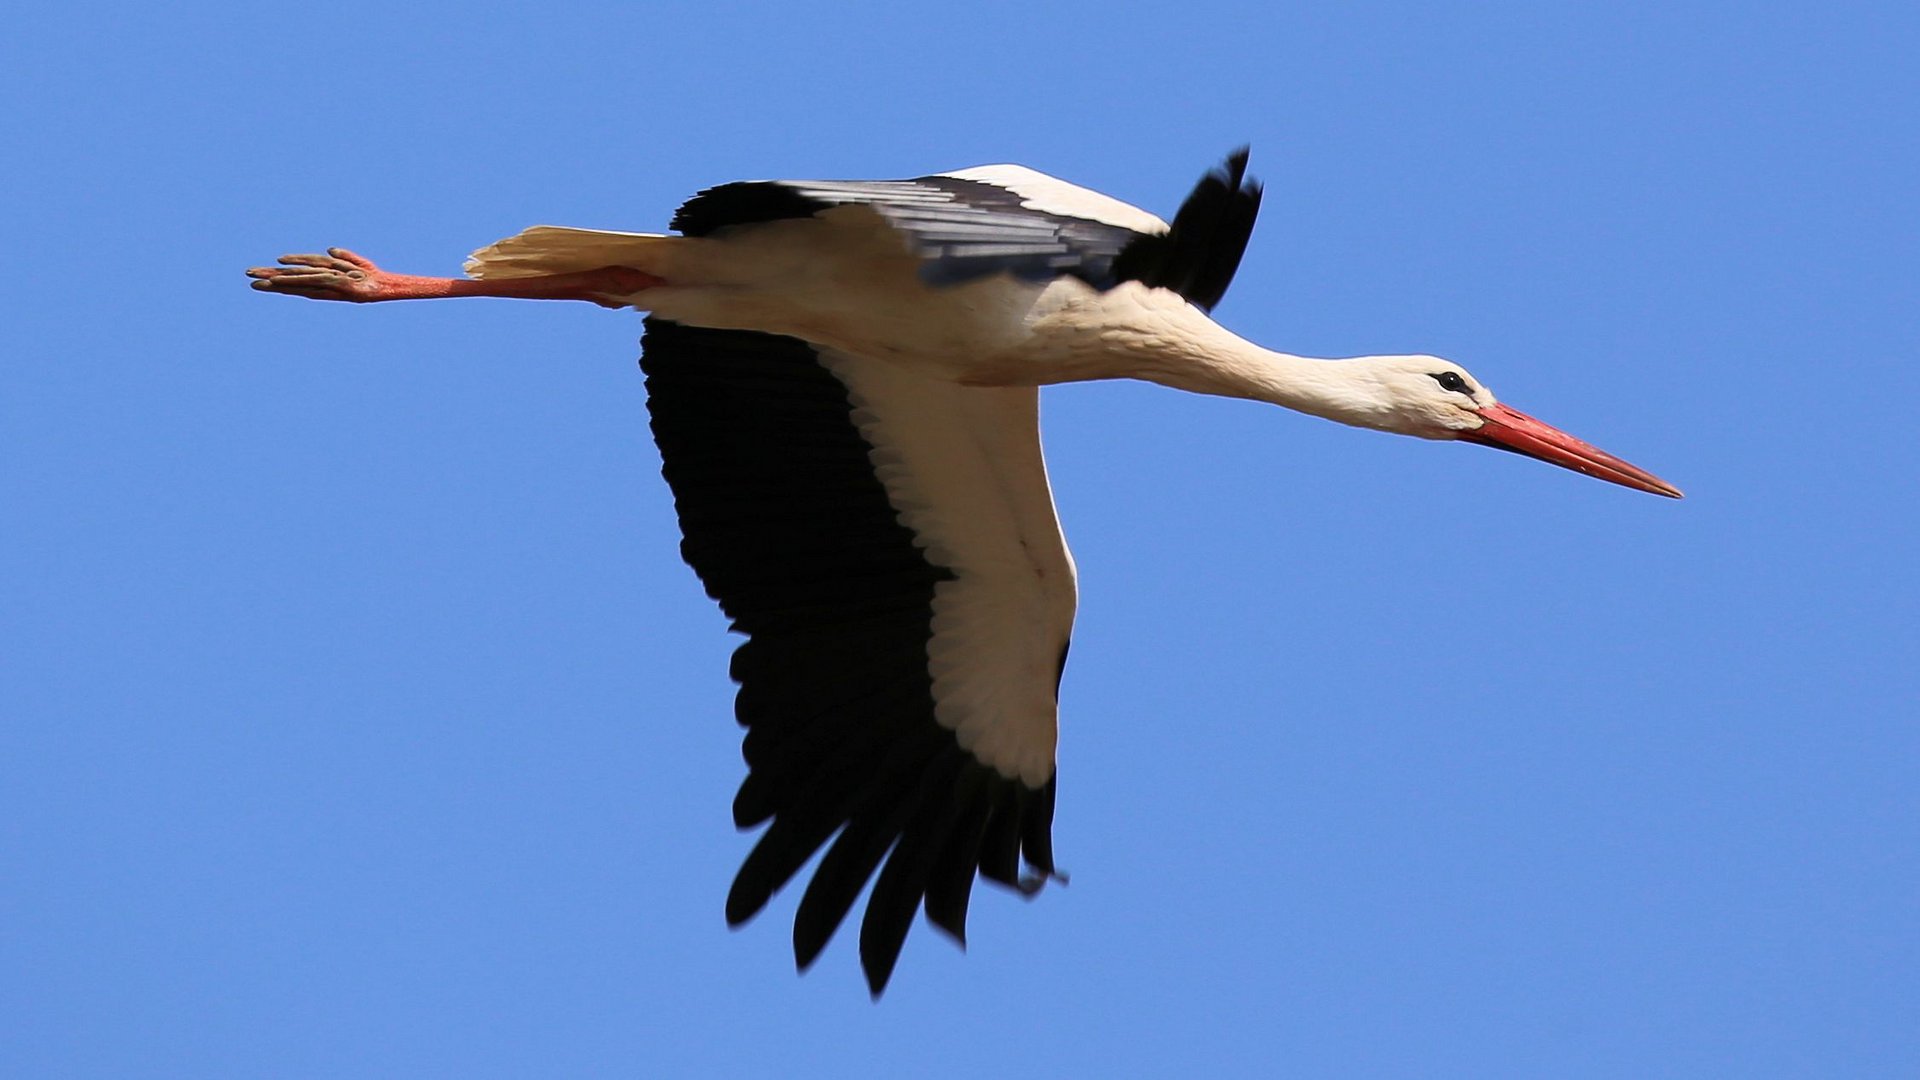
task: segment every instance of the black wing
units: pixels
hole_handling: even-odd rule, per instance
[[[803,971],[816,958],[884,859],[860,932],[862,965],[876,997],[887,982],[916,910],[962,941],[974,874],[1030,892],[1054,870],[1051,852],[1053,702],[1065,640],[1057,596],[1041,595],[1032,564],[1007,569],[1001,551],[1044,547],[1043,538],[1012,536],[983,553],[957,550],[936,564],[877,476],[872,444],[855,419],[849,379],[870,432],[875,414],[901,410],[915,433],[939,428],[941,415],[1010,433],[992,451],[997,469],[972,468],[971,475],[1041,470],[1032,392],[966,388],[852,364],[839,376],[803,341],[761,333],[694,328],[650,317],[642,355],[653,427],[684,531],[683,554],[746,640],[733,657],[748,774],[733,804],[738,827],[771,823],[737,874],[726,908],[730,924],[748,920],[837,832],[800,902],[794,928],[795,961]],[[1045,678],[1013,698],[1044,714],[981,718],[1044,752],[1043,775],[990,768],[938,722],[930,651],[982,669],[976,682],[1004,691]],[[990,621],[949,649],[933,641],[936,591],[959,589],[967,610],[988,610]],[[1016,645],[1013,661],[1044,653],[1044,674],[963,651],[975,638]],[[1056,530],[1050,499],[1039,509],[1030,496],[1000,500],[1033,531]],[[1041,568],[1066,577],[1066,622],[1071,622],[1071,569],[1063,548]],[[888,444],[893,473],[914,468],[913,447]],[[1022,880],[1021,857],[1041,876]]]

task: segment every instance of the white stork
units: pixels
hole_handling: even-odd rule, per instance
[[[260,291],[356,302],[456,296],[574,299],[647,311],[642,360],[654,433],[685,537],[681,552],[746,640],[731,661],[748,773],[732,805],[742,830],[770,822],[737,875],[725,908],[731,925],[746,922],[830,839],[796,914],[793,948],[801,971],[814,961],[878,868],[859,938],[863,969],[876,998],[888,981],[916,909],[962,943],[974,874],[1030,894],[1056,872],[1050,842],[1055,799],[1056,694],[1076,605],[1075,571],[1055,516],[1038,435],[1039,385],[1130,377],[1197,392],[1266,401],[1354,426],[1508,449],[1642,491],[1680,498],[1667,482],[1504,405],[1456,363],[1420,354],[1321,360],[1266,350],[1237,337],[1208,318],[1239,264],[1261,200],[1241,150],[1201,181],[1170,224],[1128,204],[1019,166],[995,165],[901,181],[771,181],[722,184],[680,206],[669,236],[537,226],[474,253],[464,280],[396,275],[338,247],[247,271]]]

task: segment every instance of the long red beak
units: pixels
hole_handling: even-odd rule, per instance
[[[1481,428],[1461,435],[1462,439],[1513,451],[1600,479],[1644,491],[1677,499],[1684,496],[1680,490],[1650,473],[1505,405],[1496,404],[1478,410],[1485,423]]]

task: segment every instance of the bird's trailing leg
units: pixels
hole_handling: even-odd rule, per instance
[[[567,273],[484,280],[448,278],[396,274],[380,269],[372,261],[337,246],[324,253],[280,256],[277,266],[251,268],[246,272],[256,290],[327,300],[364,302],[470,296],[536,299],[582,300],[614,308],[629,306],[631,295],[664,283],[662,279],[631,267],[613,266]]]

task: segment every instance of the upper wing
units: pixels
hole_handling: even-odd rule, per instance
[[[964,388],[775,335],[692,327],[649,318],[643,356],[653,428],[684,531],[683,554],[746,640],[732,664],[749,773],[733,804],[737,825],[771,823],[741,868],[727,903],[730,922],[746,921],[837,832],[801,900],[794,931],[796,960],[803,969],[816,957],[884,858],[860,934],[863,969],[875,994],[885,986],[916,908],[961,940],[974,873],[1021,887],[1018,860],[1050,875],[1057,689],[1075,604],[1073,568],[1056,522],[1040,453],[1035,389]]]
[[[953,173],[894,181],[759,181],[728,184],[702,191],[678,210],[671,226],[689,236],[709,235],[719,229],[811,215],[854,204],[874,212],[895,229],[922,260],[921,278],[932,286],[953,285],[1002,272],[1030,281],[1072,276],[1105,290],[1129,280],[1169,289],[1208,310],[1224,295],[1249,241],[1261,197],[1261,186],[1245,178],[1247,151],[1242,149],[1204,178],[1182,206],[1172,225],[1121,201],[1019,166],[985,166]]]

